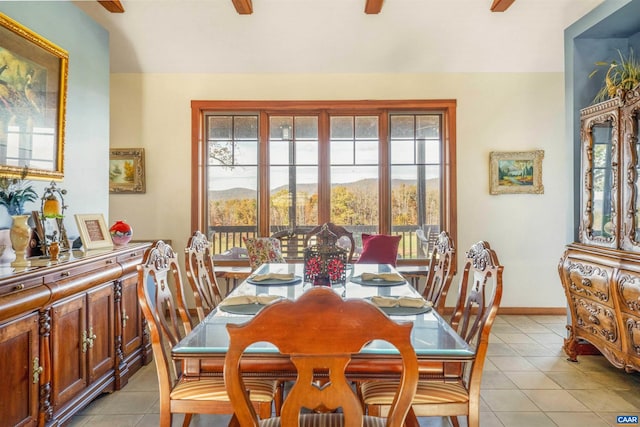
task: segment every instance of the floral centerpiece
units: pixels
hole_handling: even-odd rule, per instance
[[[11,216],[24,214],[24,206],[26,202],[35,202],[38,198],[37,194],[30,183],[26,178],[28,173],[28,168],[24,167],[19,177],[14,177],[0,176],[0,206],[5,206],[8,212]]]

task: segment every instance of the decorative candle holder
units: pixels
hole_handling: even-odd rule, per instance
[[[49,186],[45,188],[43,196],[41,198],[41,209],[38,216],[34,210],[34,219],[36,223],[36,233],[39,240],[40,248],[43,255],[50,255],[50,247],[53,242],[57,243],[59,252],[70,250],[70,245],[67,236],[63,221],[65,211],[67,207],[64,202],[64,195],[68,192],[64,189],[59,189],[53,180]]]
[[[336,246],[337,236],[329,230],[325,223],[320,232],[315,235],[317,244],[308,247],[304,249],[304,280],[319,286],[330,286],[336,284],[346,284],[346,276],[347,250]]]

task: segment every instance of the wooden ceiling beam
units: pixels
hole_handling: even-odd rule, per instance
[[[491,11],[494,12],[503,12],[507,10],[512,4],[515,0],[493,0],[493,2],[491,6]]]
[[[368,14],[379,14],[381,11],[383,3],[384,0],[366,0],[365,9],[365,13]]]
[[[250,0],[232,0],[232,2],[238,14],[252,14],[253,10],[252,5],[252,1]]]
[[[99,3],[106,9],[110,12],[115,13],[122,13],[124,12],[124,8],[120,1],[121,0],[98,0]]]

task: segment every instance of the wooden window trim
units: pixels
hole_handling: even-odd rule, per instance
[[[206,190],[204,179],[207,164],[206,145],[204,139],[206,122],[204,120],[206,113],[213,111],[260,111],[260,141],[268,141],[268,114],[290,114],[303,115],[307,113],[317,115],[319,110],[324,110],[320,116],[320,120],[329,120],[329,114],[367,114],[378,115],[381,138],[388,139],[388,111],[393,110],[403,111],[416,110],[421,111],[425,110],[440,111],[443,115],[443,137],[444,145],[442,191],[444,195],[443,218],[443,228],[448,231],[455,244],[457,243],[456,136],[456,100],[435,100],[313,101],[242,101],[224,100],[220,101],[196,100],[191,101],[192,117],[191,196],[191,230],[206,230],[206,207],[203,202]],[[380,140],[379,166],[380,186],[379,211],[380,233],[388,234],[390,230],[390,205],[387,197],[389,182],[389,145],[387,140]],[[269,185],[268,144],[259,144],[259,180]],[[258,215],[258,232],[262,235],[268,235],[269,223],[267,215]],[[268,194],[259,191],[258,202],[259,211],[269,203]],[[320,181],[319,193],[330,191],[326,177]],[[320,222],[329,217],[328,207],[326,212],[322,211],[318,212]],[[416,264],[416,260],[399,260],[399,264]]]

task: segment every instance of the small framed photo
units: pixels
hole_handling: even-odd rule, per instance
[[[145,173],[144,152],[144,148],[114,148],[110,150],[109,171],[109,187],[110,193],[145,193]]]
[[[537,151],[519,152],[490,152],[490,194],[512,194],[521,193],[540,194],[544,193],[544,188],[542,182],[542,160],[544,156],[544,150],[535,150]]]
[[[112,248],[113,246],[110,233],[102,214],[75,214],[75,217],[84,250],[87,250],[103,248]]]

